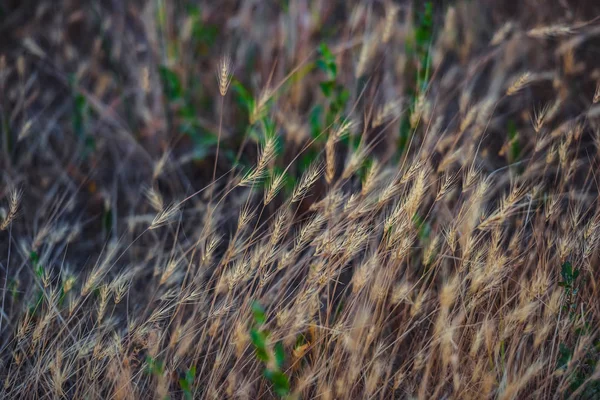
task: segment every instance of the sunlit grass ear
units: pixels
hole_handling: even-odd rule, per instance
[[[22,191],[18,189],[14,189],[9,193],[8,204],[8,212],[5,211],[1,217],[0,226],[0,231],[6,230],[13,221],[17,216],[22,196]]]

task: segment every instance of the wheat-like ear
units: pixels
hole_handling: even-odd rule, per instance
[[[490,41],[490,45],[493,46],[497,45],[503,42],[514,29],[514,24],[512,21],[508,21],[494,34],[492,40]]]
[[[342,179],[347,179],[359,169],[368,155],[368,150],[361,144],[358,149],[351,154],[345,168],[342,173]]]
[[[152,207],[155,211],[161,213],[164,209],[164,201],[162,197],[158,191],[151,187],[147,187],[143,189],[143,193],[146,198]]]
[[[330,184],[332,183],[336,173],[335,166],[336,157],[335,152],[335,145],[336,139],[335,141],[334,135],[330,135],[326,143],[325,148],[326,163],[325,176],[327,183]]]
[[[573,34],[574,32],[572,28],[565,25],[556,24],[556,25],[546,26],[532,29],[527,32],[527,35],[534,38],[541,38],[556,37],[567,36]]]
[[[181,260],[173,258],[171,258],[168,262],[161,275],[159,283],[161,285],[168,281],[168,280],[179,267],[181,264]]]
[[[17,137],[17,141],[19,142],[28,137],[31,132],[31,129],[33,125],[34,120],[28,120],[22,127]]]
[[[285,171],[280,173],[273,173],[273,175],[268,189],[265,193],[264,200],[264,205],[268,205],[275,197],[283,187],[285,183],[286,178]]]
[[[376,160],[374,160],[369,167],[364,179],[361,191],[361,195],[364,196],[369,193],[370,193],[377,179],[381,168],[381,164]]]
[[[593,98],[593,104],[600,102],[600,81],[598,81]]]
[[[286,207],[282,207],[277,211],[271,230],[269,243],[273,246],[278,242],[282,240],[282,235],[285,235],[285,233],[289,227],[289,223],[291,217],[289,209]]]
[[[254,215],[254,212],[249,204],[245,204],[242,208],[239,213],[238,218],[237,230],[238,232],[244,229],[249,223]]]
[[[104,315],[108,301],[110,292],[110,288],[108,285],[104,284],[100,286],[99,291],[99,300],[97,314],[97,323],[100,325]]]
[[[410,126],[413,129],[415,129],[423,117],[427,116],[429,105],[428,101],[425,96],[425,92],[421,92],[418,96],[416,101],[414,105],[414,109],[409,118]]]
[[[463,191],[465,191],[472,187],[480,176],[480,170],[472,163],[470,167],[468,169],[465,175],[463,182]]]
[[[532,75],[530,72],[526,72],[522,74],[511,84],[511,85],[507,90],[506,95],[510,96],[515,94],[521,90],[531,82]]]
[[[170,155],[170,151],[165,151],[158,161],[156,161],[156,162],[153,169],[153,179],[155,180],[160,176],[161,176],[168,160]]]
[[[0,231],[6,230],[11,223],[16,217],[18,213],[19,206],[22,196],[22,191],[19,189],[13,189],[10,194],[9,199],[9,208],[8,212],[0,224]]]
[[[218,65],[217,78],[219,86],[219,91],[221,96],[225,96],[227,92],[231,82],[233,74],[232,73],[232,64],[231,59],[227,54],[221,57]]]
[[[402,105],[401,100],[397,99],[399,100],[395,100],[387,102],[379,109],[375,115],[371,124],[374,129],[382,125],[390,119],[390,118],[398,116],[400,114]]]
[[[389,2],[387,3],[385,19],[383,27],[382,38],[382,43],[387,43],[390,39],[393,33],[396,21],[397,16],[399,11],[399,6],[393,3]]]
[[[436,202],[442,199],[447,193],[451,191],[456,184],[458,180],[458,174],[445,174],[445,177],[443,182],[438,192],[435,200]]]
[[[366,71],[369,62],[377,49],[378,45],[378,39],[372,36],[366,36],[363,42],[356,69],[355,76],[357,79],[364,75]]]
[[[243,177],[238,186],[249,186],[254,184],[261,180],[264,176],[266,169],[267,165],[272,161],[275,156],[276,152],[276,137],[268,137],[265,144],[258,161],[256,168],[252,170]]]
[[[150,226],[149,227],[150,230],[159,228],[159,227],[163,226],[168,223],[177,215],[180,210],[180,203],[173,203],[168,206],[161,211],[157,213]]]
[[[477,105],[470,107],[469,110],[465,116],[462,120],[459,128],[460,132],[463,132],[475,121],[478,110],[479,112],[479,107],[480,106]]]
[[[215,251],[220,244],[221,242],[221,238],[217,236],[212,236],[208,241],[205,247],[205,249],[202,255],[201,259],[202,265],[206,266],[207,265],[211,262],[212,262],[213,256]]]
[[[292,196],[292,203],[297,202],[304,198],[309,190],[317,181],[320,177],[323,171],[323,166],[319,161],[314,161],[306,170],[303,174],[298,184],[294,189]]]
[[[545,122],[551,107],[550,102],[536,111],[535,108],[533,114],[530,118],[535,132],[538,133],[540,132]]]

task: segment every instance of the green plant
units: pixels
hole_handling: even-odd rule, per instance
[[[564,288],[566,297],[563,309],[568,312],[571,318],[574,316],[577,310],[577,303],[576,301],[578,292],[577,285],[577,279],[579,276],[580,271],[578,269],[574,269],[570,261],[565,261],[562,265],[561,270],[561,274],[563,281],[559,282],[558,285]]]
[[[163,84],[163,89],[168,106],[170,110],[174,110],[174,114],[177,131],[189,137],[194,145],[193,150],[194,159],[199,161],[204,159],[210,152],[217,142],[217,135],[205,129],[200,122],[197,116],[196,108],[191,100],[191,94],[189,90],[185,92],[177,74],[172,70],[165,66],[160,66],[159,71]]]
[[[196,368],[197,367],[193,366],[186,371],[182,378],[179,379],[179,383],[182,390],[184,394],[184,398],[187,400],[191,400],[193,398],[192,389],[196,372]]]
[[[409,106],[409,110],[401,120],[400,127],[399,137],[397,145],[397,158],[399,158],[405,151],[410,139],[413,126],[411,126],[411,115],[416,112],[418,97],[426,91],[429,81],[430,50],[433,39],[433,4],[430,0],[423,3],[415,2],[414,28],[412,35],[406,43],[405,50],[407,54],[409,81],[406,87],[405,95],[407,98]]]
[[[145,370],[147,374],[158,376],[162,376],[164,373],[164,364],[162,360],[159,360],[154,358],[147,354],[146,359],[146,370]]]
[[[285,361],[285,354],[282,342],[277,343],[271,348],[269,342],[269,331],[263,328],[266,321],[266,316],[264,308],[257,302],[252,303],[253,323],[250,332],[250,337],[255,349],[256,357],[265,364],[264,376],[270,381],[276,394],[283,397],[289,394],[290,390],[289,379],[282,369]]]

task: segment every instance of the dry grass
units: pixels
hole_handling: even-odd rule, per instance
[[[0,159],[0,281],[3,289],[0,322],[0,398],[211,398],[274,398],[289,384],[288,398],[598,399],[600,332],[600,206],[598,198],[600,68],[593,62],[600,40],[593,2],[577,7],[552,5],[536,14],[534,2],[524,2],[517,13],[494,2],[462,2],[436,9],[433,40],[424,60],[409,42],[416,28],[411,7],[387,2],[290,2],[286,5],[204,4],[199,17],[177,2],[117,2],[108,8],[98,2],[91,12],[69,4],[32,6],[37,25],[14,31],[14,25],[28,13],[17,5],[0,32],[12,32],[0,59],[0,108],[3,125]],[[312,106],[332,110],[336,100],[318,85],[331,80],[348,90],[348,101],[311,136]],[[315,51],[322,40],[328,41],[333,61]],[[316,59],[335,64],[336,71],[312,69]],[[239,82],[251,88],[255,98],[244,103]],[[220,28],[213,44],[208,45],[212,24]],[[416,88],[414,74],[430,78]],[[304,155],[313,153],[313,159],[301,167]],[[197,142],[210,133],[216,142]]]

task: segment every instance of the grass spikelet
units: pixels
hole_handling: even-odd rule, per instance
[[[399,10],[399,6],[393,3],[387,3],[386,9],[386,13],[383,27],[382,36],[382,42],[387,43],[392,36],[396,22],[396,20]]]
[[[335,177],[336,170],[335,165],[336,161],[335,144],[336,141],[333,134],[328,139],[325,148],[326,157],[325,172],[325,178],[327,183],[330,184],[332,183]]]
[[[458,174],[445,174],[445,176],[441,186],[436,196],[435,202],[436,201],[437,202],[441,200],[445,195],[453,190],[455,185],[457,184],[459,176]]]
[[[464,178],[463,189],[463,191],[466,191],[472,187],[478,181],[480,174],[480,172],[478,168],[473,164],[472,164],[467,171],[467,172]]]
[[[539,134],[548,116],[551,106],[549,103],[547,104],[536,111],[534,110],[533,116],[531,118],[532,124],[534,128],[535,132]]]
[[[223,55],[219,61],[217,74],[217,78],[219,87],[219,91],[221,96],[225,96],[227,92],[231,82],[233,74],[232,71],[232,65],[231,58],[227,55]]]
[[[321,175],[323,171],[323,167],[321,163],[315,161],[309,166],[303,174],[298,184],[294,189],[291,200],[293,203],[301,200],[305,197],[312,186],[317,182]]]
[[[178,268],[180,264],[180,261],[173,259],[171,259],[167,264],[161,275],[159,283],[161,285],[165,284],[173,274]]]
[[[364,196],[371,192],[379,176],[380,168],[380,163],[375,159],[369,166],[364,178],[361,191],[361,195]]]
[[[378,44],[378,40],[372,36],[367,36],[363,41],[361,49],[356,67],[355,74],[355,78],[361,78],[365,73],[369,63],[371,60],[377,49]]]
[[[144,189],[144,195],[154,210],[159,213],[164,210],[164,201],[160,193],[153,188],[149,187]]]
[[[99,299],[97,313],[97,323],[100,325],[104,316],[108,302],[110,293],[110,289],[108,285],[102,285],[99,289]]]
[[[506,39],[514,29],[515,28],[514,23],[513,21],[508,21],[498,30],[496,32],[493,36],[491,42],[490,40],[490,45],[494,46],[499,44],[505,41]]]
[[[252,209],[250,205],[245,205],[241,210],[238,216],[237,231],[240,232],[246,228],[254,215],[254,211]]]
[[[18,210],[22,195],[22,191],[18,189],[13,189],[10,193],[9,198],[8,211],[2,220],[0,224],[0,231],[6,230],[8,227],[18,215]]]
[[[157,229],[169,223],[179,214],[180,208],[180,203],[173,203],[168,206],[157,213],[157,214],[152,221],[148,229],[151,230]]]
[[[284,172],[280,173],[273,173],[268,189],[265,193],[264,198],[264,205],[268,205],[275,197],[283,187],[286,181],[286,176]]]
[[[222,240],[218,237],[213,236],[209,239],[204,251],[201,257],[201,262],[203,266],[209,265],[212,261],[214,256],[215,251],[220,244]]]
[[[154,163],[153,171],[152,176],[154,181],[155,180],[163,174],[166,165],[168,161],[170,156],[170,152],[169,151],[165,151],[159,159]]]
[[[464,132],[475,120],[477,115],[478,110],[478,106],[474,106],[472,107],[471,107],[466,115],[461,122],[460,127],[460,132]]]
[[[396,117],[400,115],[402,104],[401,100],[394,100],[385,103],[377,112],[372,122],[372,127],[376,128],[381,126],[391,119]]]
[[[434,260],[435,255],[438,250],[438,248],[440,240],[440,236],[436,236],[429,244],[426,249],[423,256],[423,263],[425,266],[429,266]]]
[[[347,179],[359,169],[363,164],[368,155],[368,150],[361,146],[356,151],[351,154],[349,159],[342,173],[341,179]]]
[[[427,119],[429,110],[429,104],[425,97],[425,93],[420,93],[416,101],[413,109],[409,119],[411,128],[414,130],[422,119]]]
[[[237,261],[229,271],[226,276],[227,282],[228,287],[230,291],[234,290],[239,283],[248,278],[249,267],[249,259],[244,258]]]
[[[518,78],[514,80],[510,87],[507,89],[506,94],[507,96],[511,96],[515,94],[521,90],[525,87],[531,82],[532,76],[531,72],[526,72],[522,74],[518,77]]]
[[[256,167],[243,177],[238,186],[248,186],[253,185],[257,183],[262,180],[266,172],[266,169],[275,156],[276,152],[276,137],[267,137],[266,141],[258,160]]]
[[[564,25],[556,24],[558,25],[553,25],[536,28],[532,29],[527,32],[527,35],[534,38],[549,38],[566,36],[574,34],[574,30],[570,27]]]

